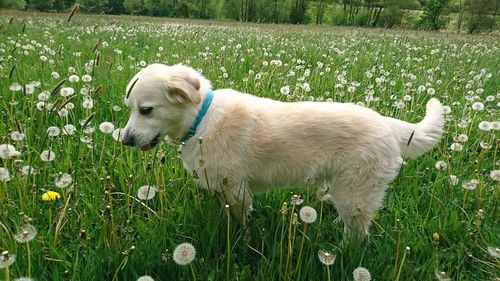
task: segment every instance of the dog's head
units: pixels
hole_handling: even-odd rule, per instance
[[[202,98],[201,94],[210,89],[210,83],[200,73],[189,67],[182,65],[167,66],[160,64],[152,64],[138,72],[131,80],[126,89],[125,103],[132,110],[124,131],[123,142],[126,145],[139,147],[143,150],[149,150],[166,137],[177,140],[190,126]]]

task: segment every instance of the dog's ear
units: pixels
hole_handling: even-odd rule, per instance
[[[167,80],[166,84],[168,92],[168,97],[171,102],[176,103],[186,103],[184,102],[189,101],[195,104],[199,104],[201,101],[201,96],[199,92],[200,86],[200,82],[198,79],[190,77],[188,73],[181,71],[171,75]]]

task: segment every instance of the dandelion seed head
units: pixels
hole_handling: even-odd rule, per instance
[[[291,199],[291,203],[295,205],[299,205],[303,203],[304,200],[302,199],[300,195],[293,194]]]
[[[317,212],[313,207],[307,206],[305,206],[301,208],[299,212],[299,215],[301,219],[304,223],[310,224],[315,222],[317,218]]]
[[[0,181],[5,182],[9,181],[11,180],[10,173],[8,169],[3,167],[0,167]]]
[[[80,79],[77,75],[73,74],[74,75],[70,75],[68,79],[70,82],[75,83],[80,81]]]
[[[440,160],[436,162],[435,165],[436,169],[441,170],[445,170],[447,167],[447,163],[444,161]]]
[[[481,121],[478,126],[480,130],[484,131],[488,131],[492,130],[493,126],[492,126],[491,122],[485,121]]]
[[[488,245],[487,250],[490,255],[491,256],[497,259],[500,259],[500,248],[496,247],[493,247],[489,246]]]
[[[21,91],[22,89],[22,85],[21,85],[18,83],[13,83],[9,86],[9,90],[16,92],[17,91]]]
[[[330,252],[321,250],[319,251],[318,252],[318,257],[321,263],[328,266],[333,265],[337,257]]]
[[[138,191],[137,196],[140,200],[149,200],[155,197],[157,191],[158,191],[157,187],[153,186],[145,185],[143,186],[141,186]]]
[[[62,87],[60,90],[60,95],[64,97],[66,97],[70,96],[74,94],[74,89],[71,87]]]
[[[13,145],[9,144],[0,144],[0,158],[5,159],[9,159],[18,155],[16,148]]]
[[[113,131],[112,136],[115,141],[121,142],[123,137],[124,131],[124,129],[122,128],[118,128]]]
[[[472,104],[471,108],[476,111],[482,111],[484,108],[484,104],[480,102],[476,102]]]
[[[0,254],[0,269],[9,267],[11,265],[15,262],[16,255],[11,254],[7,251],[5,251]]]
[[[176,247],[173,253],[173,260],[179,265],[186,265],[192,262],[194,259],[196,255],[196,251],[195,247],[191,244],[186,242],[181,244]]]
[[[33,167],[26,165],[22,167],[21,166],[21,170],[20,168],[22,174],[27,176],[28,175],[32,175],[37,173],[37,172]]]
[[[92,81],[92,77],[90,75],[86,74],[82,76],[82,81],[86,83],[88,83]]]
[[[47,130],[48,137],[49,136],[54,137],[59,135],[60,133],[60,129],[58,127],[54,126],[50,126]]]
[[[353,272],[353,277],[354,281],[370,281],[371,279],[371,275],[367,268],[361,267],[357,267]]]
[[[63,126],[63,131],[62,129],[63,135],[73,135],[75,133],[76,129],[76,127],[75,126],[71,124],[66,124],[68,125]]]
[[[151,276],[147,275],[145,275],[140,277],[136,280],[139,281],[154,281],[154,280]]]
[[[51,150],[44,150],[40,155],[41,160],[45,162],[49,162],[54,160],[56,156],[54,152]]]
[[[450,175],[449,177],[449,181],[450,185],[454,186],[458,185],[459,181],[458,177],[455,175]]]
[[[100,131],[104,133],[108,134],[113,132],[115,128],[113,124],[110,122],[105,121],[107,122],[102,122],[99,127]]]
[[[28,242],[32,240],[36,237],[37,233],[37,232],[36,228],[32,225],[30,224],[26,224],[26,225],[22,227],[18,233],[14,235],[14,239],[19,243],[24,243]]]
[[[495,170],[491,171],[489,175],[492,180],[496,181],[500,181],[500,170],[496,169],[498,170]]]
[[[60,188],[65,188],[72,184],[72,177],[71,175],[67,173],[64,173],[59,176],[59,177],[55,179],[55,185]]]

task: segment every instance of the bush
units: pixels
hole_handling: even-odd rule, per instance
[[[486,32],[491,31],[495,28],[496,22],[494,18],[490,16],[477,16],[472,19],[469,26],[469,32],[472,33]]]

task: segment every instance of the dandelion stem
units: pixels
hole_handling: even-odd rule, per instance
[[[193,279],[194,281],[198,280],[196,278],[196,276],[193,265],[192,264],[191,262],[190,264],[189,264]]]
[[[230,237],[230,215],[229,210],[230,209],[226,208],[227,220],[227,247],[226,252],[227,250],[227,256],[226,275],[226,280],[230,280],[229,274],[230,268],[230,258],[231,254]]]
[[[298,259],[296,267],[297,267],[298,272],[296,276],[297,281],[299,278],[300,280],[301,268],[302,268],[301,263],[303,250],[305,239],[306,239],[307,223],[304,226],[303,236],[302,236]]]
[[[395,279],[397,281],[401,278],[400,277],[402,270],[404,264],[406,259],[407,251],[405,251],[404,250],[403,255],[399,268],[397,275]]]
[[[31,254],[29,242],[26,243],[27,247],[27,251],[28,257],[27,255],[28,263],[28,277],[31,277],[32,276],[31,271]]]
[[[331,281],[331,279],[330,266],[327,266],[327,273],[328,279],[326,280]]]

